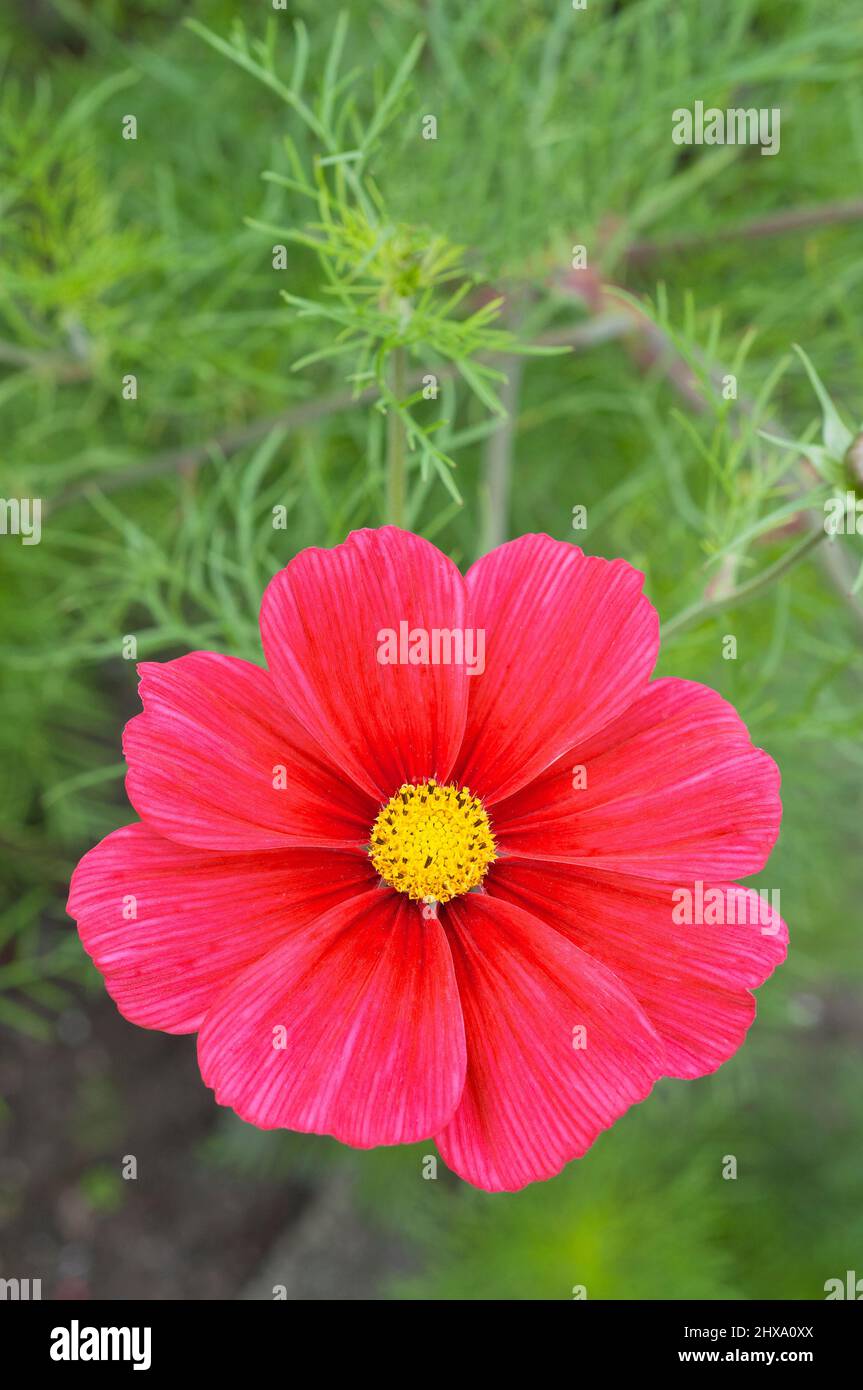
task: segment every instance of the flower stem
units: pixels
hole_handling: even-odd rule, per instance
[[[405,526],[406,487],[406,437],[404,425],[397,411],[390,406],[387,418],[387,520],[391,525]],[[401,403],[406,395],[406,356],[404,347],[395,347],[391,354],[390,363],[390,388],[396,400]]]
[[[663,640],[696,620],[706,618],[758,595],[784,574],[795,566],[827,536],[826,529],[811,529],[801,541],[758,575],[722,597],[712,601],[697,603],[682,611],[661,627]]]

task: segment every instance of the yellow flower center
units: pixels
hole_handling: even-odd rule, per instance
[[[417,784],[404,784],[382,808],[373,825],[369,848],[370,861],[383,880],[412,899],[444,903],[478,885],[497,856],[495,844],[488,817],[480,801],[466,787],[442,786],[431,780]]]

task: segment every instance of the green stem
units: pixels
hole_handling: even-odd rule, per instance
[[[523,367],[521,359],[510,357],[498,364],[507,377],[500,394],[506,414],[499,427],[489,436],[484,453],[484,488],[481,500],[481,519],[479,555],[486,554],[504,542],[508,533],[514,445],[518,400]]]
[[[406,489],[406,437],[404,425],[397,411],[391,407],[388,413],[387,446],[387,521],[393,525],[405,526]],[[407,390],[407,365],[405,349],[397,346],[390,356],[390,387],[393,395],[399,404],[404,400]]]
[[[666,639],[695,620],[711,616],[729,607],[747,601],[762,592],[776,580],[795,566],[827,536],[826,529],[813,529],[796,545],[758,575],[721,598],[705,603],[698,603],[684,610],[662,626],[662,638]]]

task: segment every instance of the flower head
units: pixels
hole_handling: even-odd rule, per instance
[[[733,880],[761,869],[777,836],[781,811],[776,766],[751,740],[736,712],[711,689],[679,679],[650,680],[658,649],[658,621],[635,570],[543,536],[525,536],[482,557],[465,576],[428,541],[392,527],[355,533],[333,550],[306,549],[272,580],[264,597],[260,623],[268,669],[203,651],[140,669],[144,711],[126,726],[127,790],[141,821],[111,834],[80,861],[68,907],[122,1014],[144,1027],[198,1034],[199,1066],[217,1099],[257,1126],[326,1133],[360,1148],[434,1138],[445,1161],[466,1180],[488,1190],[513,1190],[556,1173],[664,1076],[693,1077],[712,1071],[737,1051],[754,1016],[753,990],[785,955],[786,931],[777,914]],[[712,909],[693,923],[680,908],[686,894]]]

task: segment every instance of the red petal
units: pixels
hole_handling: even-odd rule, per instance
[[[755,891],[736,886],[720,887],[724,925],[677,924],[673,888],[556,864],[534,864],[501,860],[487,883],[491,894],[536,914],[613,972],[626,984],[667,1046],[665,1070],[671,1076],[694,1077],[713,1071],[737,1051],[756,1013],[751,990],[762,984],[787,954],[787,929],[777,914],[760,909],[761,900]]]
[[[200,651],[166,663],[142,663],[140,691],[145,711],[128,722],[124,736],[124,750],[129,766],[126,785],[130,801],[141,816],[164,835],[184,844],[213,849],[256,850],[306,844],[337,847],[365,845],[378,807],[347,778],[337,772],[286,709],[268,672],[245,661]]]
[[[473,565],[466,578],[475,625],[486,630],[486,673],[472,678],[467,726],[458,768],[459,779],[490,804],[516,791],[574,743],[586,740],[623,711],[641,691],[652,670],[658,651],[658,615],[640,591],[644,576],[624,562],[584,556],[580,548],[540,535],[528,535],[497,548]]]
[[[663,1048],[629,992],[612,974],[542,922],[520,908],[482,894],[470,894],[447,905],[446,918],[464,1016],[468,1063],[464,1094],[452,1120],[435,1139],[445,1162],[466,1180],[489,1191],[516,1190],[530,1182],[553,1176],[570,1160],[583,1154],[601,1131],[609,1126],[631,1105],[645,1097],[662,1071]],[[574,1047],[576,1027],[586,1029],[586,1046]]]
[[[73,875],[67,910],[77,921],[83,945],[94,960],[122,1014],[139,1025],[178,1034],[197,1030],[208,1008],[227,983],[291,932],[306,926],[334,905],[368,889],[374,877],[365,855],[301,849],[254,854],[236,853],[221,854],[191,849],[166,840],[144,824],[132,824],[109,835],[82,859]]]
[[[380,664],[383,630],[398,632],[403,621],[408,629],[464,629],[467,597],[463,578],[451,561],[427,541],[391,526],[377,531],[358,531],[332,550],[311,548],[302,552],[270,582],[261,607],[261,632],[268,665],[285,700],[332,760],[379,800],[385,800],[403,783],[433,775],[445,782],[458,751],[464,726],[469,680],[465,665]]]
[[[401,895],[377,889],[330,912],[247,970],[211,1009],[199,1036],[199,1060],[204,1081],[214,1089],[218,1100],[258,1127],[331,1134],[341,1141],[361,1148],[426,1139],[451,1116],[463,1088],[465,1063],[464,1033],[451,956],[442,928]]]
[[[781,817],[778,768],[769,756],[752,745],[745,726],[731,705],[710,688],[681,679],[653,681],[645,694],[610,727],[556,761],[541,777],[495,809],[495,833],[505,854],[575,863],[675,883],[701,879],[729,880],[760,871],[776,841]],[[573,786],[580,767],[586,768],[586,787]]]

